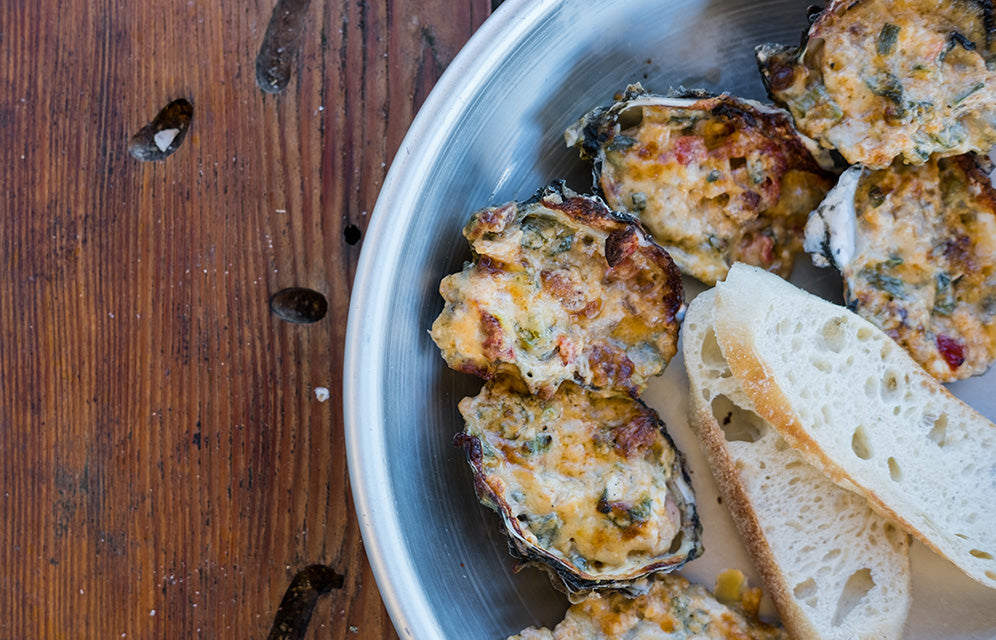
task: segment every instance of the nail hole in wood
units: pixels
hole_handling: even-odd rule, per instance
[[[299,640],[305,636],[317,599],[321,595],[342,587],[345,578],[329,567],[314,563],[296,574],[284,595],[279,606],[267,640]]]
[[[132,156],[141,161],[156,161],[164,159],[176,151],[183,141],[192,121],[193,108],[190,102],[183,98],[172,101],[167,105],[155,116],[151,122],[144,126],[130,138],[128,149]]]
[[[255,68],[257,85],[265,92],[278,93],[285,89],[291,77],[292,65],[298,51],[310,0],[278,0],[273,10],[257,56]]]
[[[328,309],[328,302],[324,295],[311,289],[300,287],[291,287],[280,290],[271,297],[269,304],[271,312],[279,318],[288,322],[301,324],[314,323],[324,318]]]
[[[358,226],[351,224],[346,226],[343,232],[344,238],[347,244],[354,245],[358,243],[362,234]]]

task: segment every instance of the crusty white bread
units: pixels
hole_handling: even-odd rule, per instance
[[[753,406],[726,364],[713,332],[714,288],[697,296],[688,308],[682,330],[683,352],[690,383],[690,422],[708,459],[722,496],[787,630],[797,639],[842,640],[901,639],[911,599],[911,578],[908,535],[872,510],[863,497],[839,487],[803,460],[801,454],[787,445],[773,427],[753,412]]]
[[[871,505],[982,584],[996,589],[996,426],[952,394],[914,362],[907,353],[878,328],[844,308],[824,300],[756,268],[738,264],[717,288],[714,327],[723,355],[760,416],[774,425],[784,439],[835,482],[863,494]]]

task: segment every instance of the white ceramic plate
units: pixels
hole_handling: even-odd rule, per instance
[[[458,55],[425,103],[395,159],[374,212],[361,257],[350,310],[344,378],[345,420],[351,483],[366,550],[388,609],[402,638],[499,639],[532,624],[553,625],[568,605],[542,572],[530,569],[515,574],[496,515],[477,504],[468,465],[450,440],[462,427],[457,401],[480,390],[481,380],[448,370],[426,332],[443,305],[437,287],[442,276],[460,269],[469,252],[460,231],[471,212],[482,206],[524,199],[553,179],[566,178],[575,191],[591,190],[590,172],[563,143],[562,131],[590,108],[609,103],[613,95],[635,80],[657,93],[679,85],[766,99],[753,58],[753,46],[763,42],[797,43],[806,25],[808,0],[507,0]],[[687,577],[710,586],[720,568],[739,567],[759,583],[725,508],[718,504],[711,474],[687,426],[687,381],[680,355],[643,396],[659,412],[690,463],[704,530],[705,554],[682,570]],[[917,543],[913,549],[914,602],[907,630],[908,639],[990,639],[996,637],[996,592],[978,585]],[[996,416],[996,402],[989,391],[996,380],[992,374],[953,386],[957,393],[992,419]],[[840,289],[836,273],[802,266],[792,280],[831,297]],[[688,299],[702,288],[689,280]]]

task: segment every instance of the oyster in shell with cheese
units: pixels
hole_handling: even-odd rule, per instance
[[[552,629],[531,627],[507,640],[604,640],[608,638],[639,640],[788,640],[789,636],[782,628],[763,623],[757,616],[756,601],[761,596],[756,589],[743,588],[745,593],[730,599],[722,598],[718,588],[715,595],[700,585],[692,584],[680,575],[668,574],[655,577],[647,594],[632,598],[620,593],[597,594],[569,608],[564,619]],[[725,579],[732,574],[743,576],[737,570],[727,570],[719,578]]]
[[[920,166],[902,165],[898,160],[890,169],[872,170],[856,166],[847,170],[824,203],[815,211],[807,227],[806,247],[817,264],[832,264],[843,273],[845,304],[893,337],[935,378],[947,382],[983,373],[996,361],[996,191],[990,181],[991,164],[986,157],[968,155],[932,159]]]
[[[656,572],[675,570],[701,553],[700,528],[693,493],[682,454],[676,449],[658,415],[641,401],[626,394],[595,391],[565,381],[549,399],[530,394],[521,381],[513,377],[501,377],[488,382],[478,396],[463,399],[458,406],[467,426],[454,440],[465,451],[474,475],[476,492],[481,501],[501,515],[512,554],[522,562],[548,569],[555,585],[576,601],[592,590],[614,588],[639,593],[647,588],[643,578]]]
[[[987,152],[996,142],[996,83],[993,3],[989,0],[831,0],[814,21],[802,46],[762,45],[756,50],[759,67],[771,97],[791,112],[799,130],[830,148],[837,149],[848,162],[883,169],[898,158],[909,164],[922,164],[932,155],[957,155],[973,151]]]
[[[439,290],[446,304],[429,331],[447,363],[454,369],[489,379],[505,373],[521,378],[532,393],[550,396],[564,380],[595,388],[623,390],[635,396],[643,390],[650,379],[659,374],[676,351],[678,328],[685,310],[681,274],[670,257],[631,216],[611,211],[600,198],[578,195],[557,181],[526,201],[484,208],[475,212],[463,231],[472,248],[472,260],[462,271],[443,278]]]
[[[830,155],[795,130],[786,111],[728,95],[709,96],[697,92],[672,97],[649,94],[639,85],[632,85],[610,106],[591,111],[565,132],[566,142],[593,164],[595,180],[610,207],[635,214],[673,258],[682,271],[710,285],[724,278],[730,266],[739,260],[788,277],[796,253],[800,253],[806,217],[833,184],[834,163]]]

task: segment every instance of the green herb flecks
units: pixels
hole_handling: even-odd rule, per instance
[[[556,514],[548,514],[529,519],[528,526],[531,532],[536,536],[538,543],[542,546],[550,546],[559,533],[560,527],[559,520]]]
[[[877,288],[890,294],[895,298],[906,298],[905,286],[902,280],[896,277],[882,273],[880,269],[886,265],[882,264],[875,267],[865,267],[859,272],[859,276],[868,282],[870,286]]]
[[[652,510],[653,502],[649,496],[644,496],[639,503],[629,509],[628,514],[631,521],[635,523],[642,523],[649,520],[653,512]]]
[[[614,152],[619,152],[628,150],[637,143],[636,139],[632,137],[619,134],[613,137],[611,141],[607,147],[607,151]]]
[[[985,86],[985,82],[979,81],[956,98],[954,103],[956,107],[966,100],[971,96],[983,89]]]
[[[876,46],[878,55],[889,55],[894,51],[898,35],[901,29],[899,26],[891,23],[886,23],[882,28],[878,36]]]
[[[938,314],[947,316],[954,312],[956,300],[952,286],[952,279],[949,274],[941,272],[937,274],[935,281],[935,295],[934,312]]]
[[[546,248],[549,255],[557,255],[569,250],[573,245],[575,231],[556,221],[545,217],[535,216],[529,216],[522,221],[521,226],[523,232],[521,245],[527,249],[538,250]]]
[[[525,448],[529,454],[534,455],[544,452],[549,449],[552,443],[553,439],[550,434],[539,434],[525,443]]]
[[[766,178],[763,164],[760,159],[749,159],[747,165],[748,175],[754,184],[761,184]]]
[[[529,350],[533,350],[537,346],[537,342],[540,336],[539,332],[529,328],[524,327],[520,325],[517,328],[516,335],[517,341],[522,348]]]
[[[866,86],[875,94],[885,98],[893,103],[904,111],[904,89],[900,80],[893,73],[885,72],[865,79]],[[902,114],[897,114],[900,118]]]
[[[843,119],[843,111],[830,96],[823,84],[816,84],[809,88],[799,97],[794,106],[802,115],[808,118],[822,118],[835,122]]]

